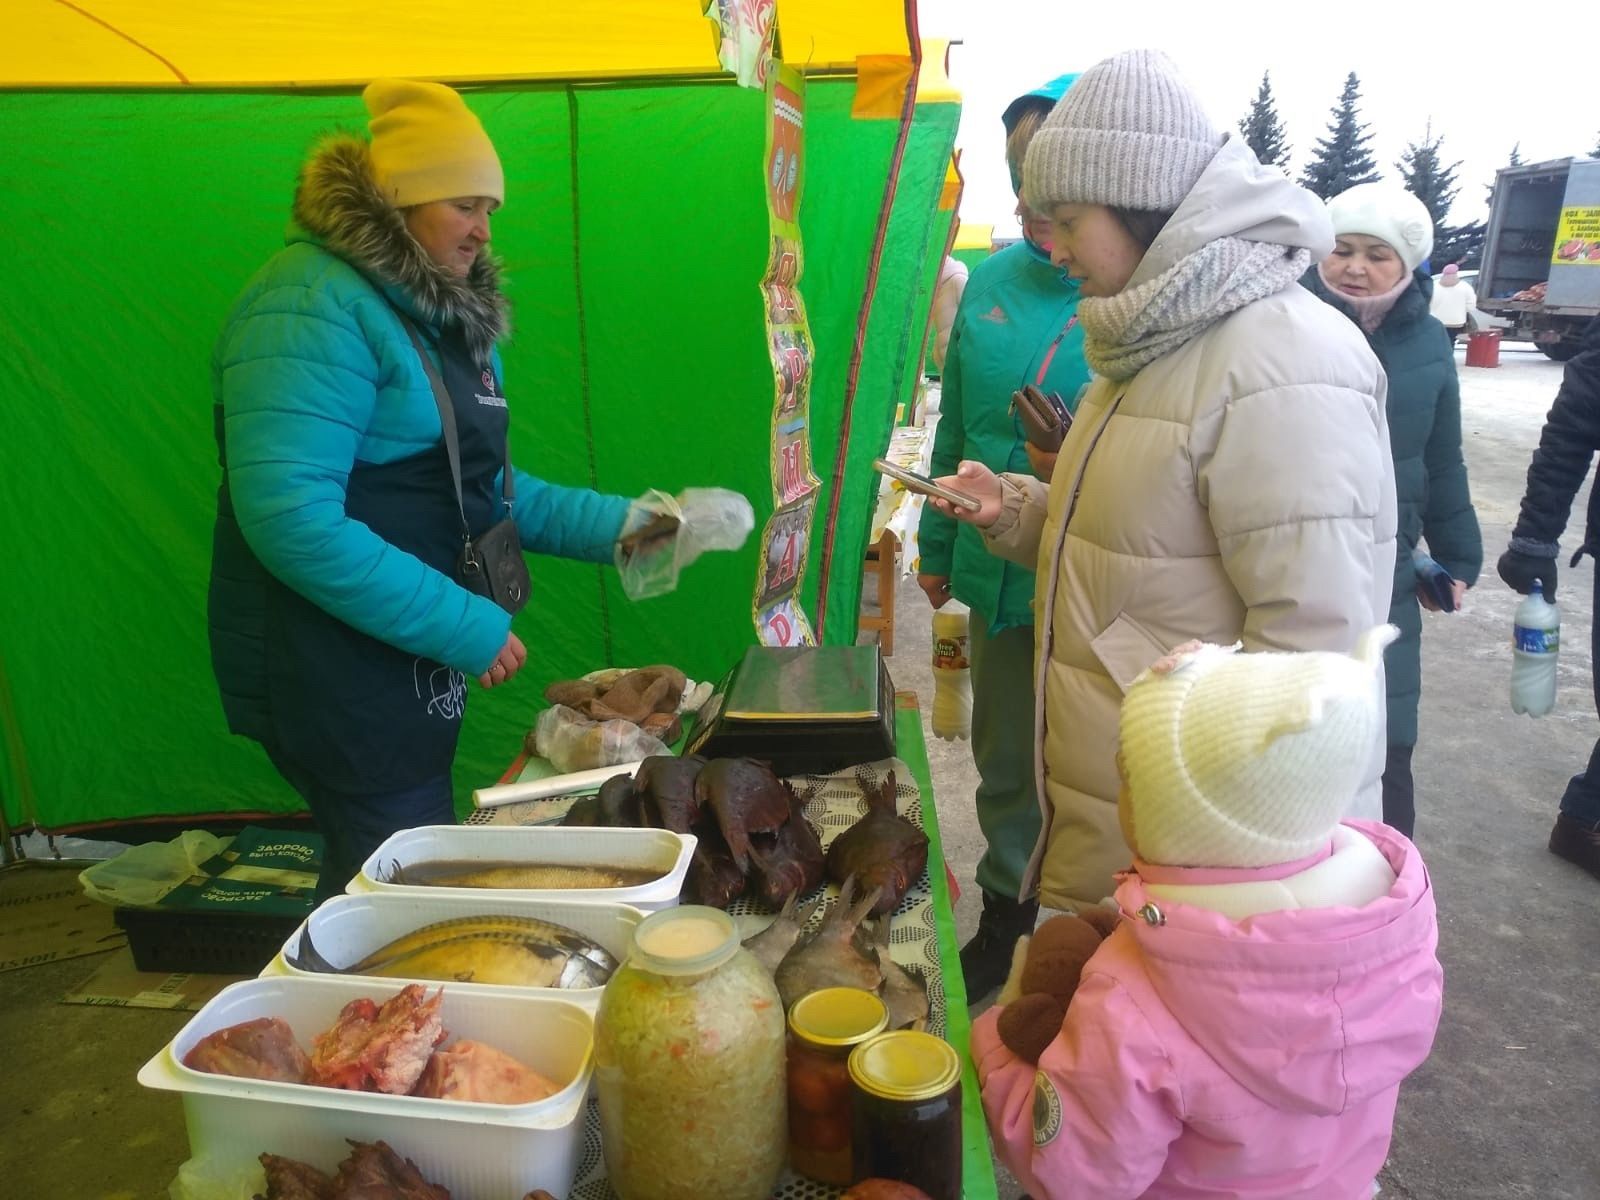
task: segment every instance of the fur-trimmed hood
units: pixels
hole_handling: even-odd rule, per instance
[[[465,278],[454,276],[435,263],[406,229],[401,211],[387,201],[374,180],[368,142],[350,133],[333,133],[318,141],[301,170],[292,209],[295,221],[329,251],[350,263],[379,286],[408,301],[419,318],[434,326],[459,325],[476,361],[487,363],[495,343],[509,331],[508,304],[500,289],[498,264],[488,252],[481,253]]]

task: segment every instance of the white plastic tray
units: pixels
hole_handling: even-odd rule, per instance
[[[513,827],[441,825],[416,827],[393,834],[370,856],[346,890],[350,893],[495,896],[563,902],[607,902],[625,904],[649,911],[676,906],[697,838],[653,828]],[[401,885],[379,882],[394,864],[404,866],[431,861],[470,862],[512,862],[599,865],[618,867],[657,867],[671,861],[672,867],[661,879],[631,887],[592,889],[488,889]]]
[[[211,1074],[184,1067],[182,1059],[202,1037],[223,1028],[264,1016],[284,1019],[309,1054],[314,1036],[332,1026],[345,1003],[364,996],[380,1002],[404,988],[404,982],[370,978],[278,977],[237,982],[216,995],[137,1075],[142,1086],[182,1093],[192,1156],[243,1166],[267,1151],[332,1171],[350,1151],[345,1139],[387,1142],[457,1200],[505,1200],[539,1187],[564,1197],[572,1185],[580,1147],[583,1103],[592,1072],[592,1017],[585,1009],[565,1001],[532,995],[516,997],[446,984],[441,1014],[450,1041],[469,1037],[504,1051],[564,1087],[546,1100],[522,1105],[471,1103],[356,1092]]]
[[[464,894],[453,889],[438,895],[372,893],[331,897],[311,914],[262,972],[262,976],[288,976],[319,979],[355,977],[303,971],[289,964],[289,955],[298,955],[302,935],[308,928],[317,951],[332,964],[352,964],[402,936],[436,922],[478,915],[528,916],[560,924],[595,941],[621,963],[630,947],[633,929],[645,914],[636,907],[610,903],[560,902],[502,897],[489,890]],[[456,982],[448,985],[450,991],[461,988],[519,996],[539,996],[567,1000],[592,1012],[597,1010],[603,987],[576,989],[529,988]]]

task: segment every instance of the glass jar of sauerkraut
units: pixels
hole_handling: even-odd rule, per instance
[[[622,1200],[767,1200],[784,1165],[787,1138],[785,1092],[785,1016],[771,975],[740,943],[736,925],[727,913],[703,906],[682,906],[652,914],[637,926],[627,958],[605,987],[596,1021],[595,1076],[604,1157],[611,1186]]]

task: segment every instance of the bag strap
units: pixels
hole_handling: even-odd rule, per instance
[[[452,401],[414,323],[396,308],[397,314],[420,358],[438,408],[461,522],[463,537],[470,545],[470,529],[465,515],[459,441]]]
[[[396,306],[394,310],[419,356],[438,408],[461,520],[464,538],[470,542],[470,530],[465,516],[459,440],[452,400],[427,349],[424,339],[414,322]],[[502,475],[502,498],[509,516],[512,510],[514,498],[514,479],[509,453],[509,433],[508,429]]]

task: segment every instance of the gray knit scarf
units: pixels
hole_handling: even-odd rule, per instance
[[[1132,378],[1145,366],[1184,345],[1216,321],[1254,301],[1273,294],[1297,282],[1311,264],[1310,250],[1229,237],[1207,243],[1157,276],[1108,298],[1083,298],[1077,312],[1085,333],[1085,353],[1089,366],[1099,374],[1118,382]]]

